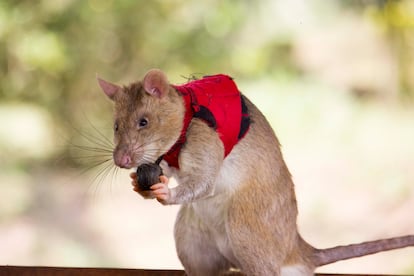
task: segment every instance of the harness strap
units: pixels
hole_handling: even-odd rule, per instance
[[[179,168],[178,159],[179,154],[182,147],[186,142],[188,126],[193,118],[199,118],[204,120],[207,124],[218,132],[225,148],[225,157],[229,154],[234,145],[247,134],[250,124],[250,118],[244,98],[238,90],[235,84],[229,76],[223,75],[217,75],[213,76],[207,76],[202,79],[193,81],[183,85],[172,85],[176,90],[183,97],[185,106],[185,113],[181,133],[177,141],[165,155],[160,156],[161,160],[164,159],[170,166]]]

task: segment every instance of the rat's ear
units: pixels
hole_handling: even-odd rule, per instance
[[[113,100],[116,94],[120,89],[121,91],[121,87],[115,84],[109,82],[102,79],[97,76],[97,80],[104,93],[112,100]]]
[[[151,69],[151,70],[147,72],[144,78],[143,82],[143,86],[146,92],[151,95],[158,97],[158,98],[162,98],[168,94],[170,86],[168,80],[166,76],[161,70],[157,69]]]

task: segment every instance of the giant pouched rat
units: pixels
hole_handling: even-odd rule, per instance
[[[224,98],[232,98],[234,103],[220,102],[209,109],[210,101],[215,101],[209,89],[204,89],[205,82],[191,82],[189,86],[182,87],[171,85],[162,71],[155,69],[148,72],[142,80],[122,87],[98,78],[99,85],[105,93],[115,104],[114,140],[116,145],[113,154],[114,162],[119,167],[129,169],[160,160],[166,175],[159,176],[159,180],[147,190],[139,188],[136,173],[131,173],[134,190],[146,198],[155,198],[163,204],[181,204],[174,231],[178,256],[188,275],[218,275],[235,268],[248,275],[312,275],[316,267],[346,259],[414,245],[414,235],[325,249],[316,249],[303,240],[298,232],[296,223],[297,207],[292,179],[281,153],[278,140],[268,122],[256,106],[240,93],[230,95],[230,90],[238,89],[230,78],[220,77],[207,79],[214,89],[221,89],[221,80],[225,80]],[[175,176],[179,185],[173,188],[167,187],[170,176]],[[201,96],[206,98],[204,105],[193,105]],[[175,151],[175,161],[164,157]],[[224,132],[232,132],[229,145]],[[237,118],[228,120],[234,113]],[[202,92],[194,93],[197,89]],[[235,138],[234,133],[240,134]]]

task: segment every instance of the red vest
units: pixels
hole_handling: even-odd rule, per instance
[[[185,144],[187,129],[193,117],[205,120],[208,125],[216,130],[224,146],[224,156],[226,157],[231,151],[234,146],[246,133],[249,127],[250,120],[244,100],[232,78],[226,75],[218,74],[220,75],[208,76],[189,82],[183,85],[172,85],[183,97],[185,104],[185,109],[184,124],[180,137],[170,150],[165,154],[163,158],[171,166],[179,168],[178,157],[181,147]]]

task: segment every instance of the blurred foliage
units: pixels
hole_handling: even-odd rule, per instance
[[[179,0],[166,1],[58,0],[28,1],[1,1],[0,9],[0,100],[7,102],[22,101],[37,105],[47,110],[58,125],[74,120],[75,127],[83,119],[79,117],[79,103],[86,106],[96,98],[94,79],[96,73],[118,80],[130,81],[141,76],[150,67],[161,68],[172,74],[176,81],[180,75],[225,72],[246,79],[253,79],[259,76],[281,76],[300,77],[303,70],[292,57],[292,49],[296,42],[295,37],[300,27],[283,18],[283,4],[270,1],[226,1],[212,0],[200,2]],[[311,13],[324,18],[327,9],[330,13],[338,13],[348,9],[368,17],[387,33],[389,44],[394,47],[398,64],[400,95],[412,96],[414,89],[413,72],[414,38],[412,34],[414,22],[414,12],[413,1],[332,1],[328,4],[322,1],[310,1]],[[272,18],[266,16],[275,10],[280,11]],[[297,22],[304,20],[303,24],[312,24],[299,16]]]
[[[404,99],[412,99],[414,95],[414,78],[413,80],[414,67],[414,2],[409,0],[401,1],[394,1],[376,0],[374,1],[343,1],[343,3],[351,2],[353,6],[357,8],[363,13],[369,16],[386,34],[388,36],[389,42],[394,51],[395,57],[398,62],[400,96]]]

